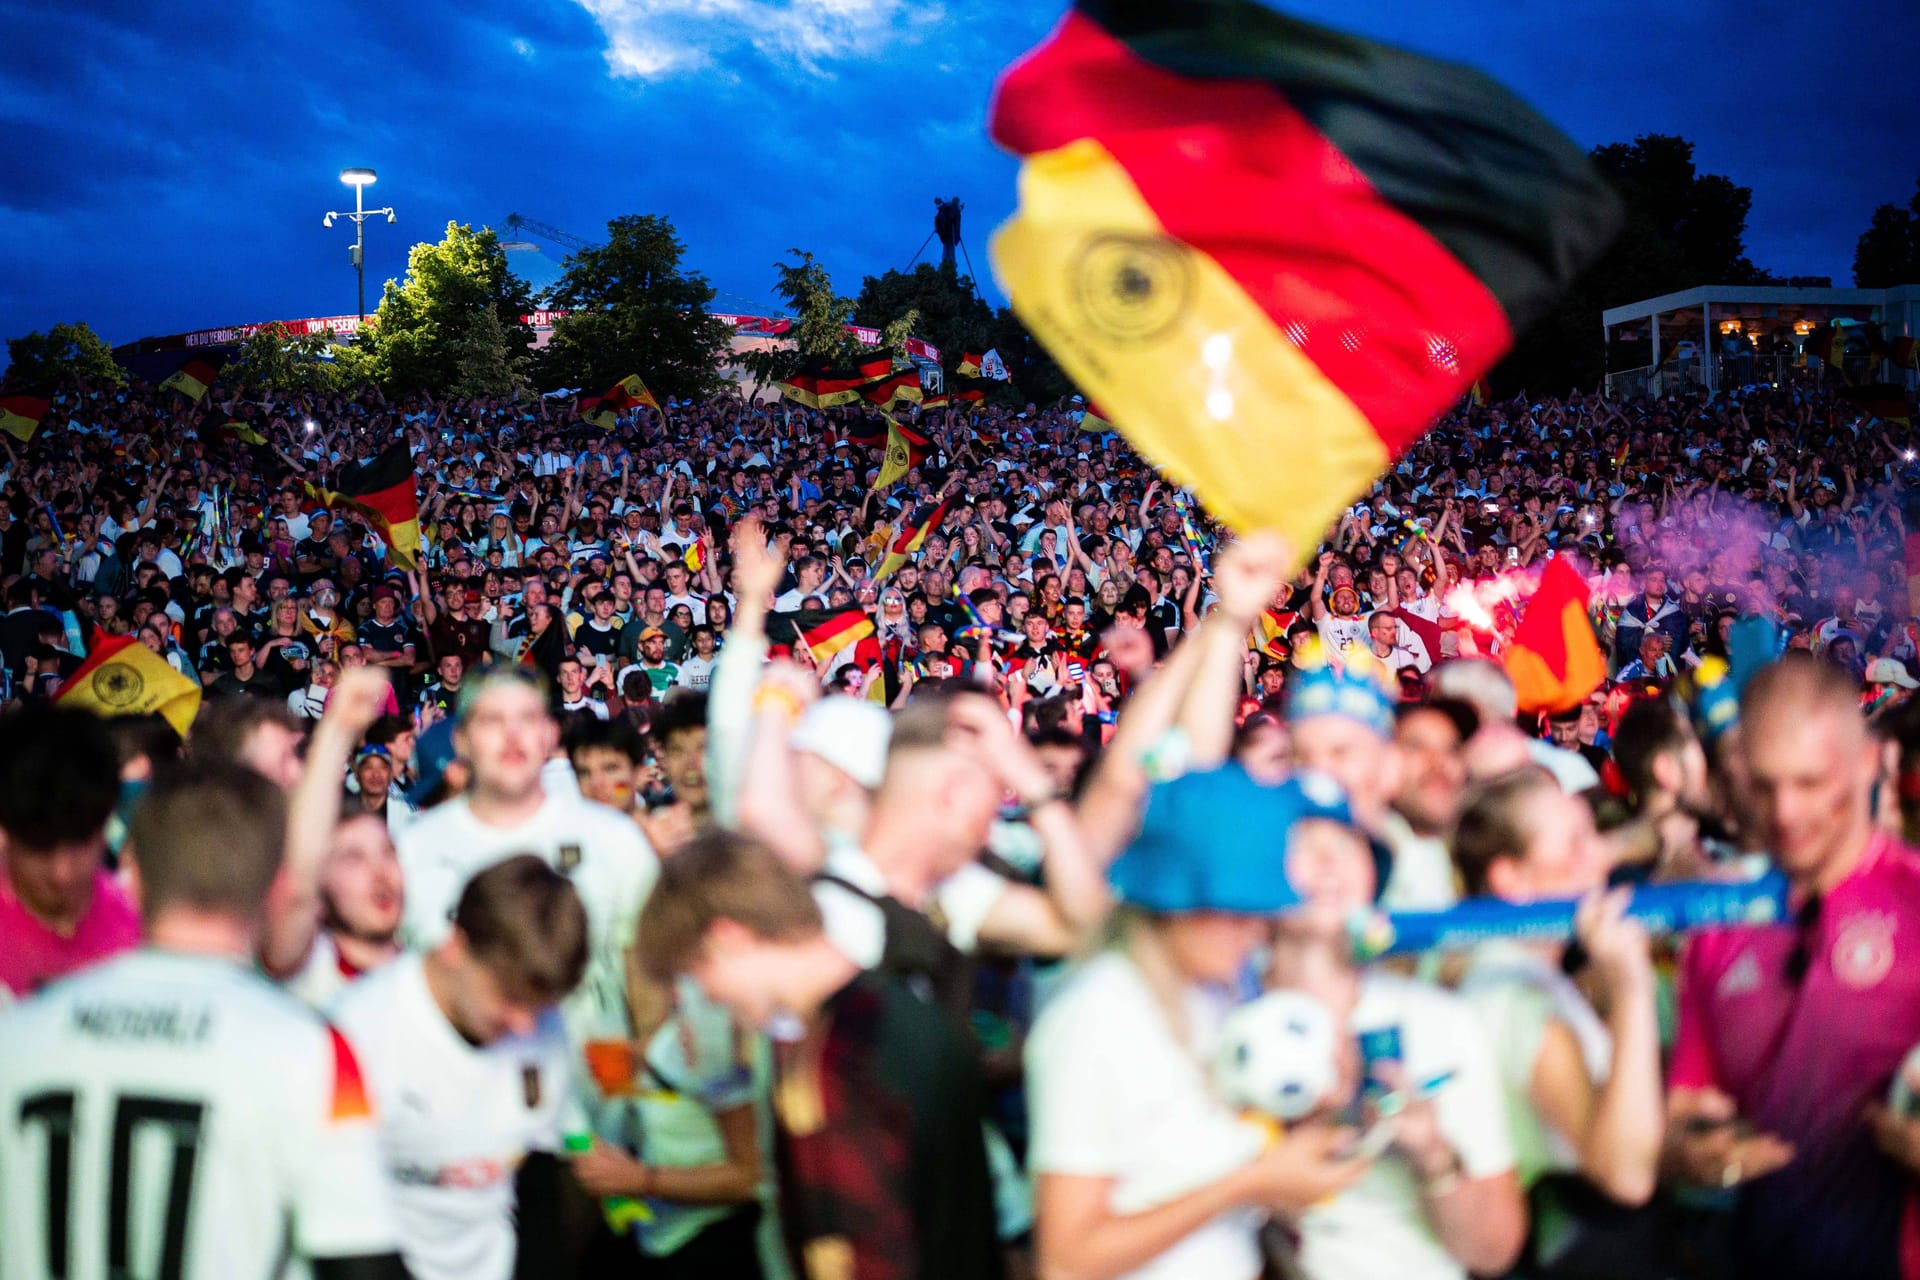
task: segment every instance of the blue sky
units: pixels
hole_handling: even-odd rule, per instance
[[[394,205],[400,222],[368,224],[369,306],[416,238],[436,238],[448,220],[496,225],[516,211],[593,240],[617,214],[648,211],[671,217],[727,309],[767,308],[773,262],[794,245],[815,251],[849,294],[863,275],[905,264],[930,228],[933,195],[961,195],[971,259],[984,275],[988,234],[1012,210],[1014,165],[984,138],[986,100],[998,68],[1045,35],[1064,5],[1000,0],[351,0],[214,4],[191,0],[0,0],[0,132],[8,162],[0,193],[0,336],[86,318],[111,341],[250,320],[351,312],[350,225],[322,229],[321,213],[352,202],[335,175],[348,164],[378,169],[373,203]],[[1799,0],[1732,3],[1464,0],[1362,5],[1306,0],[1289,10],[1490,70],[1588,145],[1659,130],[1693,137],[1701,164],[1755,189],[1748,243],[1755,262],[1786,274],[1828,274],[1849,283],[1853,242],[1878,202],[1906,200],[1920,171],[1909,58],[1920,45],[1920,6],[1877,0],[1823,10]]]

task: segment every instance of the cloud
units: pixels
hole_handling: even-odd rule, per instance
[[[510,42],[514,52],[524,58],[531,60],[536,55],[536,48],[530,41],[522,37],[516,37]]]
[[[869,56],[901,40],[912,41],[944,17],[939,5],[898,0],[574,0],[597,22],[607,41],[605,57],[613,76],[651,81],[723,65],[730,56],[749,49],[779,68],[830,77],[832,62]]]

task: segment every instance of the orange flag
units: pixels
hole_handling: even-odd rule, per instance
[[[1504,665],[1517,690],[1519,710],[1524,713],[1559,713],[1580,705],[1606,678],[1606,662],[1587,615],[1588,588],[1578,573],[1563,557],[1556,556],[1547,562],[1537,590],[1522,616]]]

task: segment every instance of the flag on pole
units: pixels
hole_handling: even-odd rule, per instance
[[[1548,560],[1536,591],[1521,616],[1504,663],[1518,696],[1519,711],[1557,713],[1579,706],[1605,679],[1608,669],[1587,613],[1589,590],[1579,574],[1564,557],[1554,556]]]
[[[201,688],[130,634],[109,638],[96,632],[94,649],[61,687],[54,701],[88,710],[104,717],[159,714],[183,740],[187,737],[202,698]]]
[[[1012,380],[1010,370],[996,349],[991,349],[981,358],[980,375],[987,380],[1006,381]]]
[[[51,406],[51,402],[45,398],[23,395],[0,397],[0,428],[24,443],[29,441]]]
[[[886,375],[863,385],[859,389],[860,397],[884,409],[891,409],[898,401],[924,402],[918,369],[910,364],[903,368],[892,370]]]
[[[845,648],[876,632],[872,617],[859,604],[849,604],[838,608],[814,609],[774,612],[768,616],[766,634],[770,643],[810,649],[816,664],[824,668],[828,660]]]
[[[979,378],[982,374],[985,357],[981,354],[968,352],[963,354],[955,372],[963,376]]]
[[[903,521],[888,547],[887,553],[874,574],[876,582],[887,578],[919,550],[932,530],[938,527],[945,514],[947,502],[943,500],[936,504],[924,504],[909,518]]]
[[[1583,151],[1517,98],[1478,73],[1310,25],[1248,0],[1080,0],[1050,37],[1002,76],[989,116],[994,139],[1024,158],[1018,214],[993,239],[993,260],[1018,315],[1086,394],[1108,406],[1131,442],[1235,529],[1278,528],[1302,550],[1495,361],[1613,236],[1620,204]]]
[[[921,402],[921,408],[923,412],[939,409],[945,409],[949,406],[951,398],[949,392],[943,390],[936,392],[930,391],[924,392]]]
[[[198,404],[214,381],[220,368],[225,362],[226,356],[210,353],[190,357],[171,375],[159,384],[161,389],[172,389],[180,392]]]
[[[884,489],[901,479],[914,467],[921,465],[931,448],[931,440],[911,426],[901,423],[890,415],[884,415],[888,425],[886,450],[883,464],[875,484],[876,489]]]
[[[1485,377],[1475,378],[1470,390],[1470,399],[1472,404],[1477,407],[1484,407],[1489,401],[1489,390]]]
[[[365,516],[388,545],[395,563],[408,571],[416,567],[420,538],[418,498],[412,458],[405,439],[395,442],[376,457],[343,475],[332,490],[306,482],[303,486],[310,495],[329,508],[345,506]]]

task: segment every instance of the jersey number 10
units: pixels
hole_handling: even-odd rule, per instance
[[[183,1273],[187,1223],[204,1111],[203,1103],[136,1095],[119,1096],[113,1107],[107,1216],[108,1275],[131,1275],[129,1226],[134,1139],[141,1126],[160,1126],[172,1140],[172,1164],[167,1186],[159,1265],[153,1280],[179,1280]],[[47,1133],[46,1261],[50,1280],[67,1280],[69,1273],[76,1095],[73,1091],[48,1091],[24,1099],[20,1107],[19,1124],[43,1123]]]

